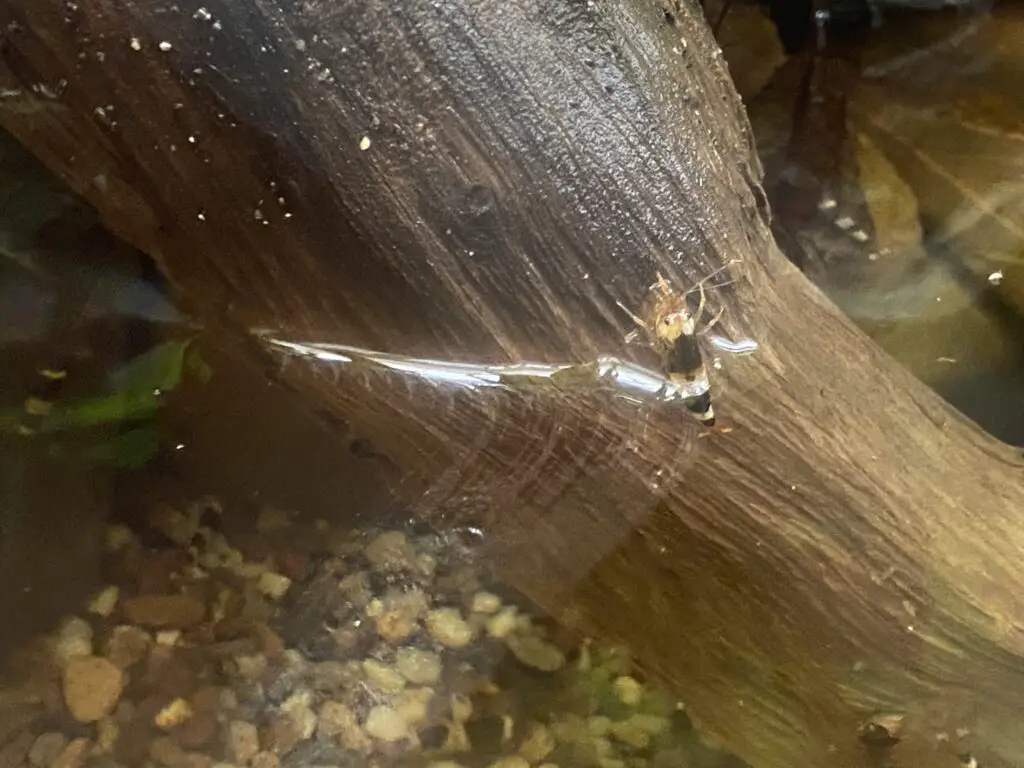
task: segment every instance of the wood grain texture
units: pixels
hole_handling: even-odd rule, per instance
[[[614,301],[636,306],[657,269],[684,285],[735,257],[734,284],[714,294],[727,332],[760,340],[762,351],[716,375],[717,410],[735,430],[699,441],[687,413],[629,406],[597,392],[457,393],[383,375],[290,362],[281,374],[300,395],[341,415],[403,468],[403,492],[418,514],[483,525],[506,576],[533,599],[581,628],[625,640],[680,697],[706,732],[759,768],[868,765],[856,726],[876,708],[906,711],[908,735],[892,755],[894,766],[955,765],[953,749],[937,747],[936,734],[965,726],[982,762],[1011,762],[1024,754],[1016,721],[1024,701],[1018,518],[1024,507],[1020,458],[969,424],[870,343],[777,252],[769,232],[749,128],[705,21],[687,4],[670,19],[660,4],[633,0],[429,3],[216,1],[155,7],[143,2],[10,0],[0,10],[5,40],[0,86],[22,95],[0,110],[0,121],[98,207],[111,228],[155,256],[189,302],[209,320],[413,355],[484,361],[572,361],[620,351],[629,322]]]

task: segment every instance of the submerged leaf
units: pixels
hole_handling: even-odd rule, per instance
[[[40,430],[49,432],[76,427],[89,427],[104,424],[143,419],[154,415],[160,404],[160,394],[157,390],[137,392],[122,392],[96,398],[91,398],[71,404],[54,412],[44,422]]]
[[[178,340],[163,343],[129,361],[125,366],[111,374],[108,381],[116,392],[126,392],[163,391],[173,389],[181,380],[186,354],[194,340],[194,336],[184,340]]]
[[[122,469],[135,469],[144,465],[155,456],[159,448],[159,436],[156,429],[149,427],[142,427],[124,432],[92,447],[86,451],[86,455],[90,460],[111,464]]]
[[[71,403],[53,411],[40,427],[42,431],[53,431],[76,427],[89,427],[105,424],[138,420],[152,417],[160,406],[162,395],[179,385],[186,367],[204,381],[213,373],[193,348],[194,336],[187,339],[163,343],[136,357],[110,376],[108,382],[113,389],[112,393]]]

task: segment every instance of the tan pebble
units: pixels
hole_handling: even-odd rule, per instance
[[[153,628],[187,628],[202,622],[205,616],[205,607],[201,601],[186,595],[144,595],[127,599],[124,603],[125,616],[131,623]]]
[[[358,720],[353,709],[337,701],[328,700],[321,707],[318,717],[318,732],[328,736],[337,736],[347,729],[353,727],[358,727]]]
[[[333,701],[326,701],[319,712],[318,731],[327,737],[337,737],[343,747],[362,752],[368,752],[372,747],[370,740],[362,730],[355,712],[349,707],[339,702]]]
[[[639,704],[642,698],[643,693],[643,689],[640,683],[634,678],[630,676],[620,676],[613,681],[613,689],[615,694],[623,704],[633,707]]]
[[[277,754],[284,755],[291,751],[302,741],[301,736],[296,725],[291,718],[279,713],[275,713],[270,715],[264,728],[260,730],[261,741],[267,749]]]
[[[301,691],[292,695],[280,705],[280,712],[290,719],[300,740],[309,739],[315,731],[317,723],[316,715],[311,708],[312,694],[308,691]]]
[[[388,692],[396,692],[402,690],[406,684],[406,679],[398,670],[375,659],[367,659],[362,662],[363,670],[367,678],[374,683],[381,689]]]
[[[603,736],[607,734],[612,722],[609,717],[601,715],[595,715],[588,718],[586,724],[587,732],[594,736]]]
[[[558,764],[547,762],[549,763],[544,763],[538,766],[538,768],[559,768]]]
[[[428,764],[427,768],[465,768],[462,764],[453,761],[445,760],[433,761]]]
[[[262,654],[248,654],[239,656],[234,659],[239,675],[244,678],[254,680],[263,675],[267,668],[268,664],[267,658]]]
[[[199,752],[191,752],[185,756],[180,768],[212,768],[214,763],[213,759],[206,755]]]
[[[618,741],[638,750],[646,749],[650,742],[650,735],[630,720],[612,723],[609,729],[609,734]]]
[[[230,757],[239,765],[244,765],[254,758],[260,750],[259,738],[257,729],[253,724],[240,720],[234,720],[229,723],[227,731],[227,746]]]
[[[58,633],[54,646],[54,656],[59,665],[66,665],[69,660],[77,656],[88,656],[93,654],[93,631],[89,623],[78,617],[72,617],[63,623]]]
[[[530,768],[530,764],[527,760],[520,756],[507,756],[492,762],[488,765],[488,768]]]
[[[500,639],[507,637],[515,628],[517,619],[517,611],[515,607],[510,606],[503,609],[490,619],[487,624],[487,631],[490,636]]]
[[[120,731],[119,725],[114,717],[107,717],[100,720],[97,724],[97,748],[102,753],[108,753],[112,752],[118,738]]]
[[[538,670],[552,673],[565,665],[565,656],[556,646],[532,634],[513,633],[506,638],[506,644],[520,663]]]
[[[91,745],[91,741],[86,738],[79,738],[73,740],[67,744],[52,764],[50,768],[78,768],[83,765],[87,757],[88,751]]]
[[[390,707],[381,705],[371,708],[365,723],[365,731],[374,738],[386,742],[393,742],[407,738],[410,733],[409,725],[398,712]]]
[[[426,620],[427,628],[433,638],[447,647],[463,647],[469,644],[473,638],[473,629],[462,617],[456,608],[441,608],[428,612]]]
[[[279,600],[286,594],[292,583],[291,579],[281,574],[268,571],[261,574],[257,581],[257,587],[262,593],[275,600]]]
[[[154,719],[154,724],[158,727],[164,730],[170,730],[181,725],[193,717],[194,712],[189,702],[183,698],[176,698],[157,713]]]
[[[155,738],[150,744],[148,751],[148,755],[153,762],[167,768],[181,768],[185,760],[186,754],[184,750],[171,739],[165,736]]]
[[[119,587],[111,585],[106,587],[95,596],[90,603],[88,608],[89,612],[102,617],[109,617],[113,612],[116,607],[119,597]]]
[[[636,713],[629,718],[629,722],[637,728],[651,735],[656,735],[661,733],[668,729],[669,725],[669,719],[664,716],[647,713]]]
[[[138,627],[123,625],[114,628],[107,643],[106,656],[110,661],[122,670],[126,670],[146,656],[153,642],[152,637],[146,632]]]
[[[253,759],[251,764],[252,768],[280,768],[280,760],[273,752],[264,751],[257,754]]]
[[[157,633],[155,639],[157,644],[170,647],[177,645],[181,635],[181,630],[173,629],[171,630],[162,630]]]
[[[413,588],[403,591],[390,589],[382,600],[371,601],[367,608],[367,613],[376,619],[377,632],[385,639],[391,642],[396,642],[407,638],[418,626],[418,621],[426,612],[429,606],[429,597],[421,590]]]
[[[180,745],[188,749],[196,750],[201,749],[212,742],[217,733],[219,724],[216,713],[212,711],[198,712],[175,731],[174,738]]]
[[[124,676],[120,669],[106,659],[93,656],[82,656],[71,659],[64,671],[63,680],[64,698],[68,708],[74,718],[83,723],[95,722],[112,713],[124,689]]]
[[[393,707],[406,723],[414,725],[421,723],[427,718],[429,704],[435,695],[433,689],[427,688],[415,688],[406,690],[396,696],[393,702]]]
[[[147,514],[147,523],[153,528],[166,536],[181,547],[188,547],[199,528],[199,514],[186,514],[166,504],[161,503],[153,506]]]
[[[32,744],[28,754],[29,761],[37,768],[49,768],[61,753],[67,743],[67,738],[60,732],[48,732],[40,735]]]
[[[456,693],[451,695],[450,699],[451,705],[451,715],[454,722],[461,723],[469,720],[473,713],[473,704],[471,699],[465,695]]]
[[[389,531],[379,535],[366,547],[364,554],[373,566],[379,570],[393,570],[411,567],[415,564],[416,552],[403,532],[395,531]]]
[[[501,609],[502,605],[500,597],[489,592],[483,591],[479,591],[474,596],[472,600],[471,609],[473,612],[487,614],[495,614]]]
[[[551,730],[543,724],[535,723],[529,727],[526,735],[518,748],[519,754],[532,763],[539,762],[549,755],[556,748],[556,741]]]
[[[117,523],[108,527],[105,534],[105,543],[106,547],[109,552],[117,552],[124,548],[134,541],[134,535],[128,527]]]
[[[395,663],[397,670],[410,682],[417,685],[433,685],[440,679],[442,668],[440,657],[434,652],[412,648],[402,648],[396,652]]]
[[[20,730],[15,736],[4,744],[0,749],[0,765],[4,768],[13,768],[20,765],[27,756],[34,741],[33,734],[27,730]],[[6,722],[2,726],[9,726]],[[9,736],[9,732],[5,735]]]
[[[359,571],[345,576],[338,582],[338,589],[358,608],[365,608],[372,598],[368,576],[365,572]]]

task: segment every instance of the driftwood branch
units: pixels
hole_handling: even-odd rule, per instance
[[[736,257],[735,283],[712,296],[727,335],[758,339],[762,351],[714,375],[718,411],[734,430],[698,440],[694,421],[680,409],[618,401],[603,390],[455,390],[374,371],[294,361],[283,374],[305,397],[339,414],[402,467],[408,502],[440,520],[481,522],[508,579],[538,602],[583,629],[626,640],[650,669],[676,691],[706,732],[759,768],[867,764],[857,725],[878,709],[907,713],[907,736],[891,755],[895,765],[954,764],[953,750],[937,752],[936,735],[971,728],[969,747],[988,763],[1017,759],[1024,745],[1016,724],[1024,697],[1019,513],[1024,509],[1020,457],[983,435],[877,349],[788,264],[772,243],[749,127],[705,22],[697,9],[646,2],[317,2],[185,3],[158,10],[142,2],[10,0],[0,11],[5,36],[0,121],[98,208],[111,229],[154,256],[198,313],[233,328],[270,328],[284,338],[341,342],[397,354],[486,362],[581,362],[620,352],[629,321],[615,303],[637,306],[657,270],[684,286]]]

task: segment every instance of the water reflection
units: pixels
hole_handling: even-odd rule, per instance
[[[608,604],[659,603],[648,575],[665,568],[663,540],[680,541],[694,529],[653,536],[643,528],[662,495],[679,491],[693,449],[692,426],[680,410],[656,407],[707,392],[706,379],[687,387],[613,356],[585,365],[459,365],[342,346],[271,339],[269,344],[309,365],[309,374],[349,399],[351,423],[327,426],[221,349],[209,352],[210,382],[198,375],[159,412],[160,454],[141,471],[126,474],[73,453],[52,454],[53,442],[4,441],[2,640],[25,651],[0,694],[0,748],[4,765],[230,765],[392,764],[456,766],[705,766],[726,760],[701,745],[679,703],[648,681],[625,652],[578,632],[569,615],[547,616],[539,605],[509,587],[498,573],[532,573],[556,605],[595,570],[615,571],[601,586]],[[998,432],[1020,390],[1020,200],[1015,136],[1005,117],[964,114],[978,105],[963,99],[945,123],[913,74],[916,61],[965,51],[974,34],[986,39],[985,49],[1011,60],[1000,32],[973,18],[970,34],[955,34],[915,55],[902,53],[864,69],[885,90],[864,88],[854,109],[863,208],[850,195],[814,201],[812,221],[853,255],[843,264],[827,252],[814,275],[854,318],[954,402]],[[163,345],[158,324],[178,319],[140,283],[119,279],[86,302],[104,311],[83,315],[82,335],[61,332],[60,349],[76,350],[67,340],[115,339],[114,348],[86,353],[65,403],[87,402],[109,371]],[[418,510],[395,498],[405,480],[358,430],[359,410],[408,407],[409,433],[457,420]],[[34,273],[11,272],[25,283],[5,282],[4,309],[24,309],[6,325],[4,392],[16,410],[38,360],[57,344],[39,318],[56,305]],[[698,589],[701,571],[728,558],[699,552],[730,544],[708,538],[691,564],[673,564],[684,603],[700,611],[710,598]],[[486,525],[430,526],[414,522],[486,500]],[[676,648],[679,616],[650,609],[654,642]],[[946,62],[955,75],[994,69],[969,56]],[[614,593],[625,568],[615,555],[633,564],[636,592]],[[738,354],[754,350],[750,343],[711,338],[719,350]],[[122,434],[119,410],[108,431],[81,437],[86,443]],[[150,329],[135,342],[124,317],[133,315]],[[182,371],[186,357],[183,347],[167,367]],[[839,224],[854,213],[867,215],[856,228]],[[38,643],[23,642],[44,629],[53,631]]]
[[[1024,217],[1024,145],[1019,46],[1024,20],[1019,3],[975,3],[956,11],[912,12],[887,2],[880,25],[866,33],[862,44],[818,52],[808,101],[800,108],[797,97],[806,71],[806,58],[783,59],[770,23],[752,8],[736,4],[722,28],[719,38],[745,98],[768,175],[767,183],[781,245],[838,305],[890,353],[998,438],[1024,445],[1024,352],[1024,230],[1019,223]],[[818,134],[793,145],[795,109]]]

